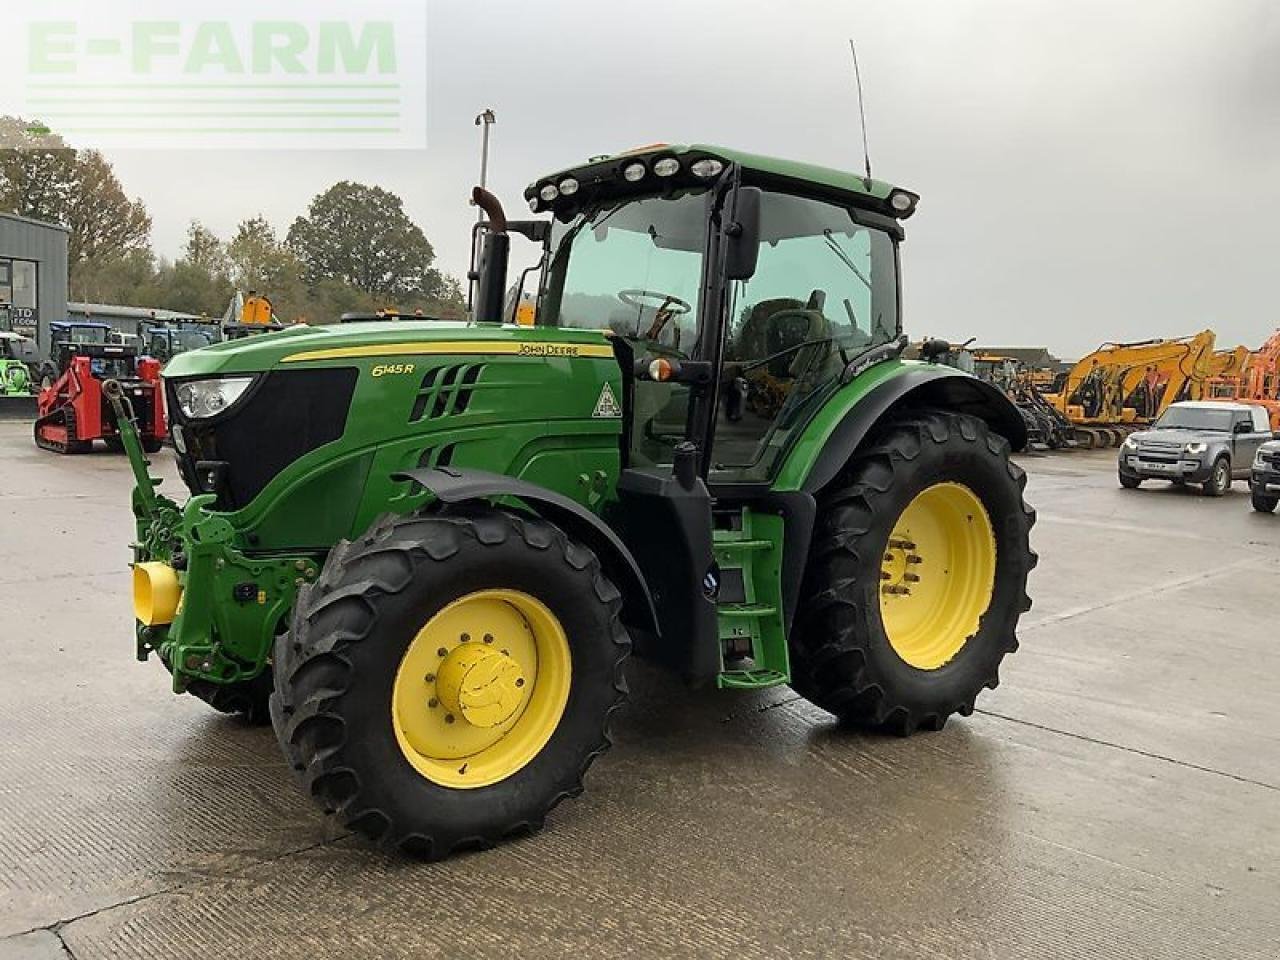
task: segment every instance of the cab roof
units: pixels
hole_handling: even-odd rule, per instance
[[[1255,409],[1265,409],[1259,404],[1226,400],[1202,400],[1200,401],[1179,401],[1169,406],[1184,409],[1205,409],[1216,410],[1225,409],[1240,412],[1251,411]]]
[[[686,173],[698,159],[713,158],[764,176],[813,185],[848,197],[861,205],[881,208],[891,216],[902,219],[914,212],[916,194],[886,181],[867,178],[855,172],[708,144],[676,144],[656,143],[609,155],[595,156],[582,163],[540,177],[527,187],[524,194],[537,211],[546,208],[537,202],[540,189],[549,184],[558,185],[564,177],[572,177],[580,181],[584,189],[589,183],[616,182],[617,173],[630,162],[641,160],[648,166],[663,157],[673,156],[682,161],[682,172],[669,180],[686,186],[698,179]],[[912,197],[911,207],[894,209],[889,204],[890,196],[896,192],[907,193]]]

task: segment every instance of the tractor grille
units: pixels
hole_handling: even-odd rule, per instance
[[[462,413],[466,411],[471,400],[474,388],[484,369],[484,364],[454,364],[435,367],[427,371],[421,382],[419,391],[409,417],[409,422],[418,422]]]
[[[231,510],[245,506],[279,473],[310,451],[342,437],[359,371],[353,367],[324,369],[272,371],[250,387],[249,394],[224,414],[205,421],[187,422],[176,401],[176,382],[166,381],[167,401],[174,422],[175,446],[181,475],[191,491],[218,494],[218,509]],[[213,466],[196,470],[200,462]]]

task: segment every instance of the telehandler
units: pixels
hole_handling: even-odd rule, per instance
[[[432,859],[539,828],[555,803],[580,792],[586,767],[609,745],[609,720],[626,695],[623,666],[633,647],[695,683],[748,691],[785,684],[844,721],[905,734],[966,714],[1012,650],[1033,563],[1024,473],[1008,456],[1026,442],[1022,417],[996,388],[941,363],[902,361],[898,246],[916,194],[841,171],[705,146],[656,146],[590,162],[536,180],[525,193],[538,220],[508,222],[492,194],[474,194],[487,216],[471,322],[405,320],[296,328],[183,353],[164,370],[174,449],[190,498],[182,505],[159,494],[135,436],[126,440],[136,476],[134,594],[139,659],[158,654],[175,688],[258,721],[268,716],[304,791],[347,827],[390,847]],[[502,322],[510,234],[545,245],[534,326]]]

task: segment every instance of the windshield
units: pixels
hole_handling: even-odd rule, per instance
[[[700,190],[671,197],[650,197],[630,200],[585,212],[568,224],[555,224],[543,303],[536,320],[538,325],[614,331],[621,336],[647,341],[650,347],[683,355],[692,353],[698,325],[698,291],[702,275],[707,217],[707,191]]]
[[[1183,407],[1175,405],[1167,409],[1154,424],[1154,428],[1177,428],[1198,430],[1227,432],[1231,430],[1232,413],[1230,409],[1210,409],[1202,407]]]
[[[71,326],[63,329],[55,334],[55,341],[60,342],[67,342],[93,344],[106,344],[108,328],[89,326]]]

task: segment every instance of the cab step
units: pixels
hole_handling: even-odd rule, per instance
[[[789,662],[782,609],[781,580],[783,521],[777,514],[754,513],[749,507],[714,511],[713,551],[720,573],[717,606],[721,662],[717,685],[723,688],[756,689],[785,684],[789,679]]]

